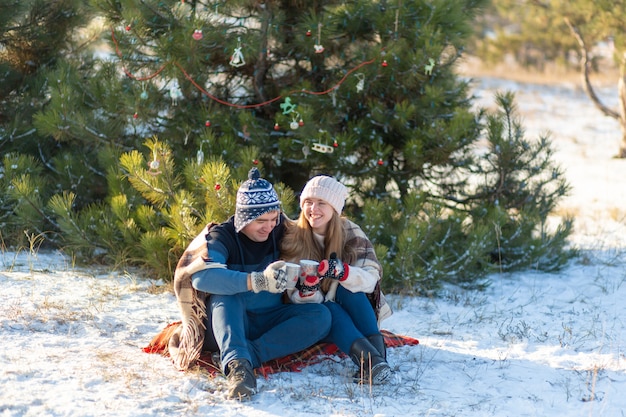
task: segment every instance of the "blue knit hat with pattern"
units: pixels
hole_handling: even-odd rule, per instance
[[[235,216],[234,223],[236,232],[240,232],[244,227],[259,217],[269,212],[276,210],[280,210],[280,202],[276,193],[271,183],[261,177],[257,168],[252,168],[248,174],[248,180],[241,185],[237,193]]]

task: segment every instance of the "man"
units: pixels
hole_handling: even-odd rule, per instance
[[[281,297],[287,283],[285,262],[278,261],[280,240],[284,229],[278,196],[269,182],[261,178],[257,168],[252,168],[249,173],[249,179],[238,189],[235,215],[225,222],[212,228],[207,236],[209,261],[206,269],[192,274],[192,284],[195,289],[210,294],[207,304],[207,330],[205,347],[211,350],[219,350],[223,372],[227,375],[229,388],[228,398],[245,399],[256,393],[256,380],[253,369],[261,366],[263,362],[297,352],[314,344],[325,337],[330,330],[331,318],[329,310],[323,304],[284,304]]]

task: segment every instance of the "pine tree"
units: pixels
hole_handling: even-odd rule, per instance
[[[438,288],[444,281],[471,287],[480,287],[488,283],[483,280],[488,273],[513,271],[531,267],[545,271],[554,271],[562,267],[575,252],[567,249],[567,238],[572,230],[573,218],[566,218],[551,224],[550,219],[556,204],[570,189],[559,166],[554,162],[552,145],[547,135],[534,140],[527,139],[517,114],[512,93],[497,93],[496,98],[497,110],[484,115],[481,131],[487,145],[476,149],[475,155],[468,155],[467,164],[440,172],[442,179],[437,187],[428,191],[415,189],[399,203],[371,200],[366,204],[364,228],[377,244],[377,253],[383,261],[388,286],[396,291],[429,291]]]
[[[299,191],[313,173],[323,172],[351,180],[357,197],[384,196],[394,190],[405,196],[412,183],[423,174],[425,164],[447,164],[451,155],[471,142],[477,127],[468,109],[467,84],[454,75],[454,65],[472,31],[472,19],[485,1],[377,1],[237,1],[190,1],[171,3],[156,1],[102,1],[98,3],[112,25],[111,42],[126,74],[133,82],[124,107],[128,117],[134,114],[143,134],[157,134],[171,145],[179,160],[201,150],[207,154],[220,154],[228,164],[250,166],[250,155],[262,162],[268,178]]]
[[[55,230],[54,222],[45,204],[52,194],[72,185],[75,190],[87,196],[95,183],[84,188],[78,179],[85,175],[83,164],[70,164],[76,149],[61,137],[48,135],[37,128],[35,120],[38,113],[51,102],[50,90],[63,88],[69,93],[71,85],[60,86],[65,79],[63,75],[84,63],[73,58],[89,41],[89,31],[80,31],[82,25],[89,21],[89,12],[84,7],[84,2],[75,0],[45,1],[41,0],[0,1],[0,153],[2,157],[0,164],[0,228],[3,239],[12,246],[22,246],[26,235],[47,235],[50,240],[55,238],[49,233]],[[68,123],[58,123],[56,132],[63,131]],[[69,120],[72,116],[68,110],[61,114]]]
[[[512,122],[486,123],[483,114],[473,109],[468,82],[455,75],[455,67],[472,32],[472,21],[486,0],[458,2],[454,0],[254,1],[250,0],[165,2],[156,0],[92,0],[105,19],[104,39],[110,44],[110,55],[86,68],[65,67],[61,83],[46,88],[51,101],[34,116],[37,132],[84,150],[80,156],[96,177],[90,183],[96,190],[101,187],[106,196],[75,192],[74,183],[60,184],[45,207],[52,212],[67,249],[85,259],[147,266],[155,276],[171,278],[173,264],[188,242],[210,221],[223,221],[233,211],[234,193],[252,165],[276,185],[287,215],[296,216],[295,194],[314,173],[332,174],[351,187],[351,199],[345,213],[362,223],[375,244],[388,275],[389,286],[415,292],[435,287],[443,280],[472,283],[497,265],[502,271],[532,265],[546,269],[561,266],[567,228],[543,232],[547,212],[529,203],[534,196],[543,198],[548,209],[566,192],[560,172],[552,170],[549,158],[531,173],[515,162],[531,151],[537,156],[549,152],[549,142],[540,142],[536,149],[516,134],[506,135],[500,125]],[[481,159],[475,149],[484,135],[504,141]],[[554,175],[537,182],[530,180],[547,172]],[[77,160],[65,155],[69,168]],[[531,247],[538,251],[523,255]],[[557,191],[545,193],[553,185]]]

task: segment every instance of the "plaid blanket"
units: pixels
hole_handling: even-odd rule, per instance
[[[167,334],[167,344],[165,348],[178,370],[186,370],[196,362],[200,357],[206,329],[203,322],[206,316],[205,302],[208,294],[194,290],[191,281],[191,275],[196,272],[207,268],[208,252],[206,241],[206,235],[214,222],[202,230],[190,243],[179,260],[174,275],[174,290],[181,315],[181,322],[179,326],[170,330]]]
[[[273,373],[282,372],[298,372],[307,366],[322,362],[324,360],[330,359],[332,355],[337,355],[339,351],[336,345],[329,343],[318,343],[318,344],[299,352],[266,362],[259,368],[255,371],[265,376]],[[148,346],[144,347],[143,351],[147,353],[158,353],[167,356],[168,352],[168,341],[174,333],[176,335],[183,322],[175,322],[170,324],[157,335],[153,339]],[[419,340],[406,336],[398,335],[386,330],[381,330],[387,347],[396,347],[410,345],[419,345]],[[201,352],[197,358],[196,363],[199,367],[203,368],[213,376],[218,375],[221,371],[220,367],[215,361],[211,352]]]

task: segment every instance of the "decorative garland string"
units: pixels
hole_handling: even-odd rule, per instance
[[[280,95],[274,98],[261,103],[246,105],[239,105],[222,100],[208,92],[194,80],[178,62],[173,61],[164,63],[155,73],[145,77],[138,77],[133,74],[124,67],[123,70],[128,77],[138,81],[143,81],[151,79],[160,74],[169,64],[173,64],[180,69],[187,80],[203,94],[215,101],[223,105],[235,108],[242,109],[260,108],[282,99],[285,95]],[[349,70],[336,84],[326,90],[318,92],[307,90],[291,90],[286,95],[297,94],[324,95],[329,93],[338,88],[347,78],[351,74],[362,67],[374,63],[377,59],[372,59],[363,62]],[[115,45],[115,50],[118,57],[122,60],[122,55],[113,28],[111,28],[112,39]]]

